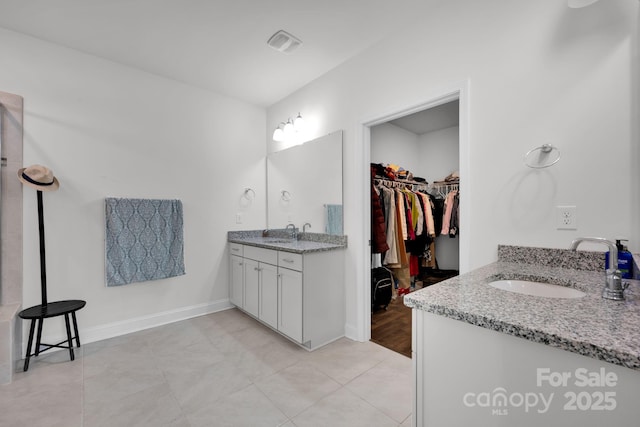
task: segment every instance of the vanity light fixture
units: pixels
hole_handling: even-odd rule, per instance
[[[305,123],[300,113],[299,112],[295,119],[288,118],[286,122],[281,122],[274,131],[272,139],[277,142],[282,142],[286,140],[290,140],[295,134],[304,131]]]

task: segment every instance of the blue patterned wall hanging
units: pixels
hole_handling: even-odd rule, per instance
[[[105,198],[105,208],[106,237],[105,241],[106,279],[107,286],[118,286],[132,283],[185,275],[184,259],[183,214],[181,200]]]

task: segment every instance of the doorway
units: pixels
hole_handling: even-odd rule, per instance
[[[361,122],[363,162],[362,186],[364,207],[363,236],[370,236],[371,224],[371,208],[367,200],[370,194],[371,136],[373,127],[383,124],[454,101],[459,102],[459,162],[460,190],[468,199],[471,186],[467,178],[469,174],[469,161],[468,120],[469,99],[468,98],[469,86],[468,81],[450,88],[443,88],[422,102],[409,107],[398,109],[392,112],[380,115],[372,119]],[[371,341],[371,322],[372,318],[371,307],[371,254],[369,245],[364,245],[362,249],[363,270],[359,276],[363,279],[358,289],[359,335],[362,341]],[[467,203],[460,202],[460,229],[465,231],[459,234],[459,269],[461,273],[466,272],[470,263],[469,244],[469,234],[468,219],[470,214]]]
[[[377,226],[372,241],[372,289],[371,341],[411,358],[411,310],[402,303],[405,295],[458,275],[459,261],[458,217],[456,207],[458,203],[459,169],[459,103],[457,99],[371,127],[370,153],[373,181],[372,198],[380,208],[378,217],[384,217],[384,223]],[[442,232],[445,213],[445,200],[452,209],[448,211],[446,231]],[[397,199],[406,199],[406,209],[395,210]],[[390,248],[380,251],[381,240]],[[401,221],[405,239],[399,238]],[[405,215],[407,210],[412,210],[416,215]]]

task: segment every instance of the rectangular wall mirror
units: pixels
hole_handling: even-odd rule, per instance
[[[312,227],[307,232],[343,235],[342,131],[337,131],[308,142],[269,154],[267,160],[267,224],[270,229],[284,228],[287,224],[292,223],[302,231],[303,225],[308,222]]]

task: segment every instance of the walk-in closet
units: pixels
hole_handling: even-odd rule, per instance
[[[459,270],[459,234],[465,231],[460,229],[459,213],[461,200],[459,172],[459,102],[456,100],[372,127],[370,152],[371,168],[371,296],[372,304],[371,327],[371,340],[411,358],[411,310],[403,305],[403,296],[457,275]]]

